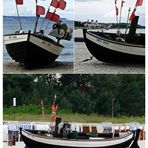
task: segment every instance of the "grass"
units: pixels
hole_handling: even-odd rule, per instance
[[[137,117],[129,118],[131,117],[121,116],[112,118],[108,116],[103,116],[101,115],[99,116],[96,114],[87,115],[83,114],[78,114],[66,113],[68,114],[63,113],[59,113],[58,116],[62,117],[62,120],[65,121],[73,122],[90,123],[96,123],[105,122],[120,123],[137,122],[141,123],[139,124],[144,124],[145,122],[145,117]],[[36,114],[20,113],[16,113],[15,116],[15,120],[18,121],[31,121],[48,122],[50,118],[50,114],[47,115],[47,113],[44,117],[40,114]],[[4,121],[13,120],[14,120],[14,114],[4,114],[3,117]]]

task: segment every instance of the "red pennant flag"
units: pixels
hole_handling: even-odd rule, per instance
[[[47,12],[46,16],[45,17],[45,18],[55,22],[58,22],[60,20],[60,16],[57,14],[51,12]]]
[[[142,6],[143,0],[137,0],[136,4],[136,8],[138,6]]]
[[[58,105],[55,106],[55,111],[59,110],[58,109]]]
[[[62,9],[63,10],[64,10],[66,6],[66,2],[63,0],[59,0],[59,3],[58,8]]]
[[[52,111],[55,111],[55,106],[53,104],[51,107]]]
[[[41,6],[37,5],[36,8],[36,15],[44,15],[45,13],[45,8]]]
[[[23,5],[23,0],[16,0],[16,4],[19,5]]]
[[[132,21],[135,17],[135,14],[136,8],[135,8],[132,13],[129,19],[130,20]]]
[[[122,0],[121,8],[122,7],[124,6],[122,5],[126,2]]]
[[[58,0],[52,0],[50,5],[56,8],[58,8],[59,2]]]
[[[116,5],[116,16],[118,16],[118,9]]]

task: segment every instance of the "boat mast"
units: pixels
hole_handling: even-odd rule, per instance
[[[116,19],[118,25],[118,9],[117,4],[117,0],[115,0],[115,5],[116,15]]]
[[[126,35],[128,28],[129,17],[131,9],[130,7],[129,7],[127,20],[127,24],[125,32],[125,36]]]
[[[40,27],[41,25],[39,30],[41,30],[45,21],[45,16]],[[50,11],[50,4],[47,10],[47,12],[46,12],[47,15],[47,12],[49,12]],[[46,16],[46,15],[45,15]],[[49,22],[48,23],[49,23]]]
[[[35,23],[34,34],[36,33],[38,22],[40,15],[37,15],[37,8],[36,11],[36,19]],[[36,1],[36,8],[37,6],[37,0]]]
[[[120,13],[118,26],[118,29],[117,33],[121,32],[120,31],[120,27],[121,19],[122,10],[124,2],[124,0],[121,1]]]
[[[22,26],[19,14],[18,8],[16,0],[15,0],[17,13],[19,23],[20,27],[20,30],[24,30],[22,28]]]
[[[48,22],[45,28],[44,32],[46,32],[47,29],[50,23],[50,20],[48,20]],[[53,13],[54,15],[56,12],[56,7]]]

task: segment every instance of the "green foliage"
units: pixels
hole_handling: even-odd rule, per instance
[[[53,103],[55,93],[59,102],[59,113],[62,109],[64,113],[82,113],[88,115],[92,113],[95,113],[108,116],[128,115],[129,116],[144,116],[145,112],[145,75],[91,75],[69,74],[58,76],[59,75],[50,74],[48,75],[4,75],[4,91],[3,93],[4,113],[10,113],[13,111],[12,102],[12,98],[15,97],[17,98],[17,106],[16,111],[18,112],[34,114],[41,114],[41,109],[39,106],[40,100],[42,99],[44,103],[45,111],[49,115],[51,112],[51,106]]]

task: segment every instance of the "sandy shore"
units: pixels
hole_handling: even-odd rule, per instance
[[[55,73],[59,73],[66,74],[73,73],[73,63],[71,62],[61,62],[57,61],[52,64],[48,66],[40,67],[32,69],[26,70],[28,69],[26,69],[21,65],[18,63],[11,60],[12,61],[4,61],[3,69],[3,73],[6,74],[42,74]]]
[[[144,74],[145,72],[145,67],[144,65],[126,64],[110,64],[103,62],[99,61],[93,57],[93,59],[88,61],[84,62],[84,60],[89,59],[92,57],[92,56],[88,50],[84,42],[75,42],[75,60],[74,69],[75,73],[81,73],[86,74],[84,73],[101,74]],[[78,29],[76,30],[75,31],[75,36],[78,37],[82,37],[82,30]]]

